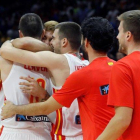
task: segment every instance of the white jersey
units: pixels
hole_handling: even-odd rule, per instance
[[[1,115],[1,109],[4,104],[4,95],[2,87],[0,89],[0,117]],[[0,118],[0,131],[2,126],[1,121],[1,116]],[[1,84],[0,86],[2,86]]]
[[[71,105],[71,107],[69,108],[63,107],[60,109],[56,111],[57,115],[55,126],[55,132],[54,130],[55,135],[55,139],[59,139],[57,137],[58,134],[58,137],[77,137],[78,135],[82,135],[82,130],[80,120],[79,110],[78,103],[77,99],[75,99]],[[67,59],[70,69],[70,74],[77,70],[78,70],[88,65],[90,63],[86,60],[81,60],[77,57],[71,54],[64,54],[64,55]],[[51,81],[51,83],[53,88],[53,92],[57,92],[56,91],[61,89],[62,86],[58,87],[54,86]],[[82,137],[81,139],[83,139]]]
[[[45,89],[50,93],[51,92],[51,88],[50,81],[48,75],[47,68],[30,66],[14,63],[8,76],[4,82],[3,83],[3,89],[6,99],[12,102],[16,105],[20,105],[38,102],[41,100],[37,97],[33,97],[33,96],[28,94],[22,93],[22,91],[20,88],[20,87],[19,83],[24,81],[24,80],[19,78],[22,76],[26,77],[29,76],[33,78]],[[20,129],[28,128],[45,127],[45,130],[47,126],[48,127],[47,130],[51,129],[51,125],[50,121],[47,116],[43,115],[39,116],[26,116],[18,114],[13,117],[3,120],[2,123],[3,126],[9,128],[22,128]],[[44,122],[47,122],[47,125],[44,125]]]

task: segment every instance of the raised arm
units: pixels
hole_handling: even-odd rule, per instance
[[[47,67],[47,68],[52,70],[53,69],[57,68],[62,69],[66,62],[67,64],[67,60],[65,56],[63,55],[52,53],[54,52],[46,51],[36,52],[36,53],[24,50],[18,49],[13,47],[11,43],[7,41],[7,42],[4,43],[1,48],[0,51],[1,56],[6,59],[10,60],[14,62],[18,62],[19,63],[28,65],[32,66]]]
[[[13,40],[12,43],[13,46],[20,49],[27,50],[34,52],[43,51],[53,51],[53,48],[50,46],[37,39],[30,37],[21,37],[23,38],[18,38]]]

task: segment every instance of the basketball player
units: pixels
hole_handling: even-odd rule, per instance
[[[0,79],[0,115],[1,113],[1,109],[4,103],[4,94],[2,88],[2,81]],[[1,134],[2,127],[1,122],[1,117],[0,119],[0,136]]]
[[[39,85],[36,80],[29,77],[28,77],[25,79],[23,79],[28,81],[26,82],[24,82],[20,83],[21,87],[20,87],[24,93],[26,93],[30,94],[34,96],[37,96],[42,94],[44,95],[46,94],[46,90]],[[52,48],[53,49],[49,51],[54,51],[51,44],[49,43],[51,42],[53,33],[55,29],[55,26],[59,23],[55,21],[48,21],[44,23],[45,34],[42,40],[43,42],[47,44],[47,46],[48,46],[52,47],[50,49]],[[19,44],[20,44],[20,48],[24,48],[25,44],[24,42],[28,42],[25,40],[27,39],[29,40],[29,38],[28,37],[24,38],[26,37],[23,38],[15,41],[15,43],[19,43],[18,44],[14,44],[14,46],[19,48]],[[32,45],[32,46],[36,46],[38,47],[37,45],[40,45],[36,43],[38,42],[36,42],[37,40],[32,39],[34,38],[30,38],[30,43],[31,42],[33,43],[31,43],[28,45],[26,43],[26,46]],[[45,95],[48,96],[50,95]]]
[[[48,45],[50,45],[51,39],[52,41],[52,36],[55,29],[55,26],[59,23],[55,21],[48,21],[44,23],[45,34],[42,40],[42,41]]]
[[[41,99],[37,97],[35,97],[31,95],[22,93],[19,87],[19,82],[24,81],[19,79],[20,76],[29,76],[37,80],[40,85],[50,93],[51,91],[50,83],[47,69],[42,67],[35,67],[26,65],[22,65],[18,63],[14,63],[10,61],[6,60],[1,57],[0,60],[1,77],[3,82],[3,88],[6,99],[11,101],[18,105],[26,104],[35,102],[39,102]],[[50,132],[51,130],[51,125],[50,121],[47,116],[42,115],[38,116],[25,116],[18,114],[16,114],[16,115],[8,119],[2,121],[2,125],[4,126],[0,139],[3,140],[7,140],[11,139],[16,140],[29,140],[33,139],[40,140],[51,140]],[[41,39],[44,34],[42,22],[39,16],[35,14],[31,13],[30,13],[23,15],[20,20],[19,27],[20,28],[19,32],[19,36],[21,37],[26,36],[30,36],[35,38],[37,38],[39,43]],[[42,47],[43,50],[46,49],[46,45]],[[44,98],[44,95],[40,95],[40,97]],[[45,126],[44,123],[48,123]]]
[[[81,56],[79,54],[79,49],[81,42],[81,33],[80,26],[77,24],[73,22],[64,22],[57,25],[56,26],[53,35],[51,43],[54,48],[54,53],[45,51],[36,53],[31,52],[14,48],[11,43],[8,42],[2,46],[1,55],[5,58],[14,61],[18,61],[18,62],[23,64],[27,61],[28,65],[40,66],[47,67],[50,72],[51,81],[52,83],[54,93],[55,91],[60,90],[66,79],[71,73],[75,71],[80,69],[88,64],[88,61],[82,60]],[[75,99],[72,104],[70,108],[68,108],[64,107],[58,110],[57,111],[57,116],[55,126],[55,139],[64,139],[69,140],[73,139],[77,140],[81,140],[83,139],[81,126],[80,122],[80,118],[78,106],[77,99]],[[24,54],[25,57],[20,57]],[[43,61],[39,62],[41,61],[39,60],[45,60]],[[33,113],[32,110],[31,113]],[[6,51],[9,50],[11,51]]]

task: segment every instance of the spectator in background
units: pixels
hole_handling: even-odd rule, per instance
[[[18,31],[16,26],[14,25],[11,30],[10,28],[7,32],[7,36],[11,37],[10,38],[10,39],[14,39],[18,37],[19,35]]]
[[[106,17],[110,22],[115,29],[117,28],[117,23],[116,19],[117,21],[117,17],[119,13],[119,12],[115,3],[111,3],[113,4],[110,4],[110,10],[108,12]]]

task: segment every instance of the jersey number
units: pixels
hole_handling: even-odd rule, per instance
[[[39,97],[35,97],[32,95],[31,94],[29,99],[30,103],[33,103],[40,102],[40,101]],[[36,80],[39,84],[41,87],[45,89],[45,85],[46,83],[44,79],[40,78]]]

